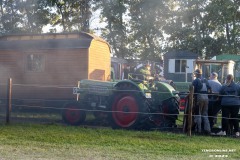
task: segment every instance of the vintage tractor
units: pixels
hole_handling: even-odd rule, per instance
[[[179,111],[179,99],[178,92],[170,85],[164,82],[154,81],[155,80],[148,81],[136,79],[130,80],[123,80],[111,82],[107,82],[92,80],[82,80],[79,82],[79,86],[73,89],[75,94],[79,95],[78,101],[72,102],[66,104],[62,114],[62,118],[67,124],[74,125],[78,125],[84,122],[86,117],[86,112],[92,112],[96,118],[104,119],[115,129],[144,129],[168,127],[176,127],[176,121]]]

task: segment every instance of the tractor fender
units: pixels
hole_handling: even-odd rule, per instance
[[[157,92],[157,97],[159,97],[158,100],[163,101],[171,98],[174,97],[178,99],[179,97],[177,93],[178,93],[170,84],[163,82],[159,82],[155,84],[155,85]]]
[[[171,80],[160,80],[160,82],[164,82],[170,85],[175,89],[176,89],[175,83]]]
[[[129,87],[129,85],[134,86],[134,88],[138,91],[139,91],[142,96],[146,96],[145,95],[143,91],[140,87],[140,85],[145,85],[141,83],[139,84],[138,84],[130,80],[122,80],[118,82],[114,85],[114,88],[117,89],[118,87],[124,85],[122,84],[127,84]]]

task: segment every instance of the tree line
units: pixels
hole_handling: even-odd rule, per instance
[[[47,25],[58,26],[62,27],[62,32],[75,32],[82,31],[94,33],[97,29],[101,31],[101,35],[111,46],[113,55],[120,58],[135,58],[153,60],[157,60],[165,53],[172,50],[188,50],[198,54],[199,56],[207,59],[219,54],[240,54],[240,0],[143,0],[0,0],[0,34],[5,35],[9,34],[42,33],[43,27]],[[106,24],[102,28],[98,26],[90,28],[91,19],[97,11],[100,11],[99,17],[101,23]],[[49,30],[50,34],[58,31],[55,28]]]

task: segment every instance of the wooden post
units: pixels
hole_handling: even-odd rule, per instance
[[[192,124],[192,115],[193,101],[194,89],[193,85],[190,85],[189,91],[190,90],[189,98],[189,102],[188,117],[188,124],[187,135],[190,136],[191,136]]]
[[[12,97],[12,80],[10,77],[7,84],[7,98],[6,113],[6,124],[9,124],[10,120],[10,115],[12,108],[12,101],[11,103]]]
[[[80,98],[80,94],[78,93],[77,93],[77,100],[78,102]],[[80,85],[80,81],[78,81],[77,86],[79,89]]]
[[[187,133],[188,129],[188,117],[189,103],[189,93],[185,98],[185,107],[184,111],[183,124],[183,132],[186,133]]]

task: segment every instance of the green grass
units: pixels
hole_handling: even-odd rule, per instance
[[[148,132],[144,131],[136,131],[116,130],[101,128],[103,129],[96,129],[58,125],[36,124],[12,124],[8,125],[0,124],[0,160],[5,159],[9,160],[22,159],[26,160],[31,159],[39,159],[64,160],[68,159],[107,160],[123,159],[136,160],[144,160],[148,159],[152,160],[161,159],[209,159],[210,156],[228,156],[228,159],[240,159],[240,150],[239,139],[228,137],[193,136],[189,137],[184,134],[177,134],[165,132],[153,131]],[[223,151],[232,149],[232,152],[222,153],[214,152],[210,153],[206,151],[206,149],[217,150],[217,149]],[[220,158],[212,158],[216,160]]]

